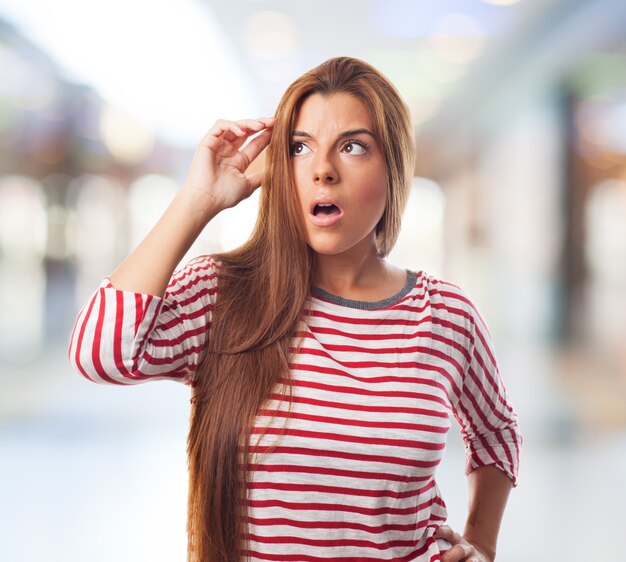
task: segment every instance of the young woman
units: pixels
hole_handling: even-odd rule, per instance
[[[191,386],[188,519],[189,561],[441,560],[482,562],[494,560],[500,523],[510,489],[516,484],[521,440],[516,415],[501,379],[488,329],[468,295],[457,286],[426,274],[397,268],[385,259],[396,241],[411,182],[415,152],[409,113],[394,86],[377,69],[358,59],[343,57],[328,60],[296,80],[286,91],[273,118],[216,121],[198,145],[186,180],[153,230],[111,275],[105,278],[78,315],[68,348],[69,361],[78,372],[97,383],[130,384],[170,378]],[[261,185],[260,212],[251,238],[236,250],[198,257],[178,265],[194,241],[213,216],[246,198]],[[466,445],[470,504],[467,523],[461,535],[445,525],[446,509],[434,473],[443,453],[452,416],[459,422]],[[265,172],[245,175],[248,166],[267,146]]]

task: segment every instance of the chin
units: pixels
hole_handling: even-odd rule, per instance
[[[363,237],[349,237],[343,236],[339,233],[318,233],[314,236],[309,236],[307,242],[308,246],[316,253],[321,255],[332,256],[341,254],[352,250],[359,251],[359,246],[363,251],[367,251],[371,243],[375,249],[375,239],[373,231],[368,235],[363,235]]]
[[[307,241],[309,246],[315,253],[325,255],[336,255],[344,252],[349,249],[345,244],[324,243]]]
[[[331,248],[325,246],[315,245],[308,244],[314,253],[322,255],[329,255],[327,256],[336,255],[342,253],[343,249]]]

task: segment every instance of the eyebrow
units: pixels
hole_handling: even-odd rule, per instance
[[[373,132],[365,128],[358,128],[345,131],[339,134],[337,138],[344,138],[360,134],[367,134],[371,136],[375,139],[377,139]],[[296,130],[292,132],[292,137],[298,137],[315,138],[309,133],[304,131]]]

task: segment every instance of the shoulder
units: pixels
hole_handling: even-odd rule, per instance
[[[195,299],[205,294],[212,295],[217,291],[217,287],[218,273],[220,262],[211,255],[200,255],[187,260],[183,260],[174,271],[169,282],[166,294],[170,299],[177,300],[184,300],[191,297]]]
[[[421,287],[425,297],[430,301],[430,304],[449,311],[464,312],[475,305],[466,291],[459,285],[450,281],[436,277],[424,271],[418,271],[416,284]]]
[[[220,262],[211,255],[207,254],[205,255],[200,255],[180,263],[175,270],[172,276],[172,282],[175,281],[180,282],[186,279],[194,279],[199,276],[214,275],[216,276],[219,269]]]
[[[433,322],[442,329],[449,330],[464,335],[464,339],[471,339],[477,322],[482,323],[482,319],[474,300],[466,290],[457,283],[434,276],[421,270],[417,275],[417,284],[430,310]]]

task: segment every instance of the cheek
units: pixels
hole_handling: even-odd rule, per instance
[[[360,191],[360,198],[364,205],[370,208],[384,208],[386,204],[387,193],[386,184],[386,177],[376,177],[368,176],[362,183],[362,188]]]

